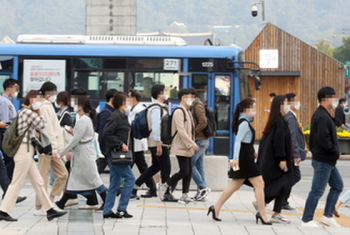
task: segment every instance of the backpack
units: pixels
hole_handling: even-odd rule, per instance
[[[203,105],[204,106],[207,120],[207,125],[203,130],[203,134],[208,138],[210,138],[216,136],[217,126],[215,120],[215,115],[212,109],[210,108],[208,108],[201,103],[196,103],[193,107],[193,115],[197,122],[198,124],[198,118],[195,112],[195,106],[199,104]]]
[[[13,157],[17,152],[20,146],[25,135],[26,134],[28,134],[28,143],[27,141],[28,149],[28,153],[29,151],[29,139],[30,141],[29,134],[30,136],[29,130],[31,126],[30,124],[27,129],[24,131],[22,135],[18,136],[17,132],[17,128],[19,113],[23,110],[20,110],[12,121],[11,123],[5,132],[4,135],[2,143],[2,149],[5,154],[11,157]]]
[[[172,134],[171,136],[172,131],[171,126],[172,128],[172,119],[174,114],[177,109],[181,109],[184,115],[184,119],[185,123],[187,121],[184,109],[179,107],[178,107],[173,111],[172,115],[167,114],[162,117],[161,124],[161,139],[163,143],[164,144],[169,145],[171,144],[174,137],[176,136],[177,132],[177,130],[172,137]]]
[[[161,110],[161,116],[163,116],[163,109],[161,105],[157,104],[152,104],[145,109],[135,115],[135,118],[131,124],[134,137],[135,138],[140,140],[144,138],[148,138],[152,130],[149,128],[148,123],[147,115],[150,108],[155,106],[159,106]]]

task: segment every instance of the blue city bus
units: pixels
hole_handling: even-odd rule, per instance
[[[49,42],[41,43],[0,44],[0,83],[10,77],[19,80],[20,93],[14,104],[18,110],[25,94],[32,89],[37,89],[46,81],[53,81],[58,87],[58,91],[66,90],[68,92],[74,88],[81,87],[87,90],[90,98],[97,109],[101,111],[106,102],[104,97],[107,90],[114,88],[120,91],[128,92],[132,88],[140,91],[142,95],[142,102],[149,103],[151,99],[150,89],[154,84],[163,83],[168,89],[170,110],[174,109],[179,103],[177,98],[178,90],[182,88],[193,87],[197,90],[200,98],[207,106],[215,111],[218,130],[216,136],[210,139],[210,146],[207,153],[218,155],[227,155],[230,159],[233,153],[234,137],[230,130],[230,125],[232,121],[235,105],[243,98],[249,95],[249,90],[247,77],[241,69],[244,69],[243,52],[238,46],[185,46],[163,45],[159,46],[153,45],[109,45],[105,44],[99,45],[76,43],[55,43]]]

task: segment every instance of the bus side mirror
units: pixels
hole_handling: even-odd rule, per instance
[[[254,76],[255,84],[255,88],[257,91],[260,90],[260,87],[262,83],[260,77],[256,75]]]

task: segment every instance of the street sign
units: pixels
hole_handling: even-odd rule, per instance
[[[344,71],[345,71],[345,76],[348,78],[350,78],[350,61],[346,61],[345,63],[346,67]]]

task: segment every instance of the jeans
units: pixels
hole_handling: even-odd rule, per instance
[[[199,189],[203,189],[207,186],[205,178],[204,163],[204,158],[205,152],[209,145],[209,140],[197,140],[199,141],[195,141],[199,148],[199,150],[195,152],[194,156],[192,158],[192,177]]]
[[[313,220],[315,210],[317,206],[319,200],[322,196],[328,183],[330,187],[330,190],[327,197],[325,209],[324,216],[332,217],[334,212],[335,206],[339,196],[343,189],[343,182],[340,174],[336,166],[331,165],[320,161],[312,160],[312,165],[314,169],[314,173],[311,190],[306,201],[305,207],[302,219],[302,221],[307,222]]]
[[[132,172],[130,165],[115,165],[111,164],[111,158],[107,157],[108,162],[110,170],[110,184],[107,195],[104,207],[104,216],[113,212],[112,210],[114,206],[117,193],[119,189],[122,178],[124,179],[123,189],[120,196],[118,207],[117,209],[122,211],[126,211],[135,182],[135,178]]]
[[[142,173],[140,177],[136,180],[135,185],[140,186],[160,171],[161,171],[161,175],[162,183],[164,183],[169,179],[170,175],[171,165],[170,163],[169,150],[167,147],[162,147],[163,154],[161,156],[157,156],[156,154],[157,152],[157,148],[155,147],[150,147],[151,154],[152,160],[152,164],[146,171]]]
[[[350,201],[350,190],[349,190],[345,192],[339,199],[342,203],[346,203],[349,199]]]

